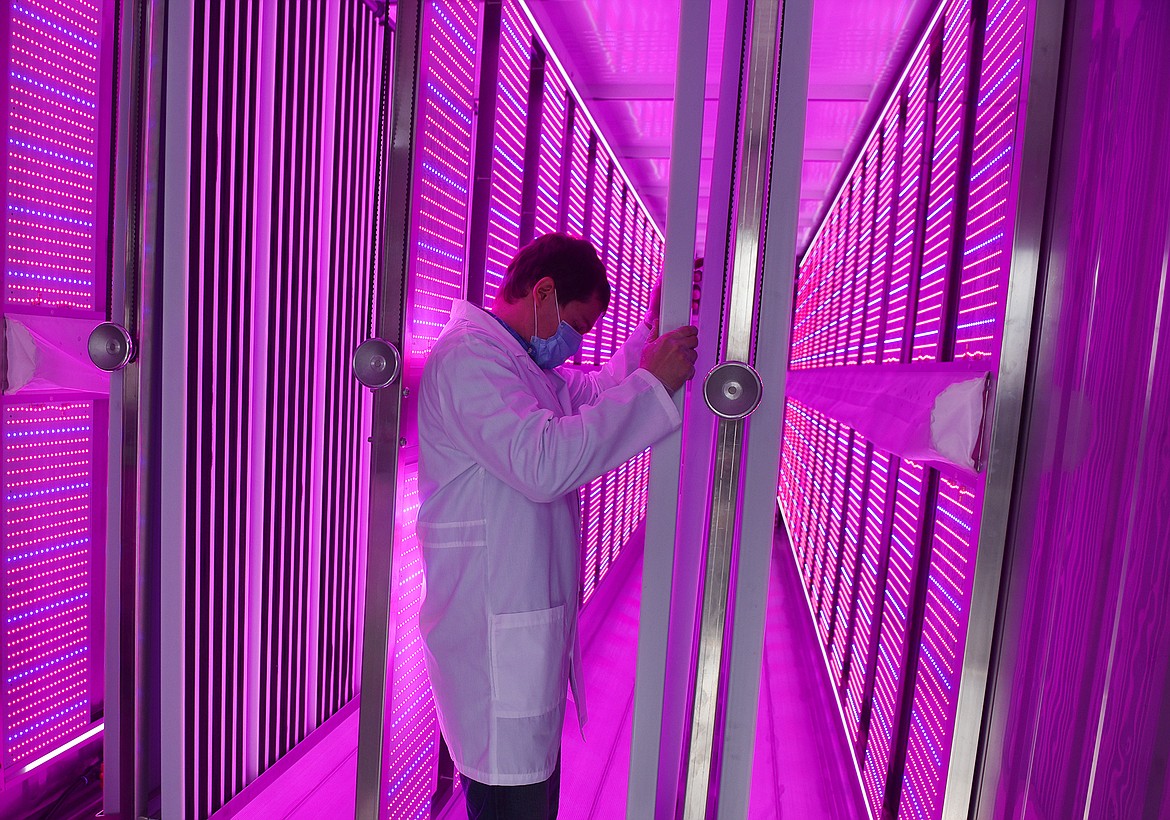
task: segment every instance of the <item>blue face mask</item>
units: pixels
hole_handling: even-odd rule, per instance
[[[557,309],[558,325],[554,334],[546,339],[540,338],[535,332],[538,327],[535,298],[533,302],[534,309],[534,334],[530,340],[532,347],[532,356],[537,365],[543,369],[555,369],[577,353],[583,338],[568,324],[560,319],[559,307],[554,290],[553,299]]]

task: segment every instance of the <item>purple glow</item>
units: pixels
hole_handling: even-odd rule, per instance
[[[896,207],[897,213],[892,252],[892,263],[886,309],[886,323],[883,341],[883,362],[901,362],[909,306],[910,282],[913,275],[914,243],[922,187],[923,157],[925,146],[926,106],[929,54],[924,51],[917,57],[908,77],[906,118],[902,128],[900,144],[899,169],[900,176]]]
[[[416,221],[413,263],[413,283],[410,294],[410,357],[421,364],[446,322],[453,302],[463,295],[468,201],[471,184],[470,173],[476,48],[476,21],[471,3],[444,4],[432,3],[424,17],[426,51],[421,59],[420,84],[425,90],[420,99],[419,162],[414,210],[418,217]]]
[[[98,124],[100,10],[91,3],[66,3],[56,0],[43,4],[11,3],[10,12],[7,201],[7,257],[4,277],[6,301],[16,309],[38,307],[93,311],[99,309],[101,293],[97,283],[96,191]]]
[[[883,594],[872,712],[862,775],[873,816],[880,816],[893,754],[901,688],[905,671],[905,657],[911,598],[914,586],[914,572],[919,546],[918,532],[921,520],[925,470],[914,462],[902,461],[898,469],[897,486],[886,579]]]
[[[959,678],[967,628],[976,543],[975,534],[978,500],[971,489],[947,480],[940,480],[934,528],[922,634],[916,676],[899,816],[935,820],[940,817],[958,696]]]
[[[67,404],[8,405],[3,408],[4,477],[2,571],[0,575],[4,640],[0,657],[4,711],[3,763],[7,766],[24,766],[91,729],[90,698],[92,656],[91,611],[94,606],[91,481],[95,443],[93,401]]]
[[[518,249],[525,139],[525,133],[528,117],[527,105],[532,38],[527,21],[515,3],[507,2],[502,5],[501,32],[499,42],[499,74],[497,78],[496,118],[491,176],[492,180],[483,304],[491,305],[502,281],[507,266]]]
[[[951,0],[944,13],[941,75],[934,129],[925,233],[911,355],[914,361],[932,361],[938,358],[941,344],[948,273],[952,264],[952,250],[955,227],[955,203],[959,173],[971,39],[970,0]]]
[[[989,4],[985,46],[977,106],[968,209],[956,333],[955,359],[995,356],[1010,264],[1011,240],[1010,226],[1015,209],[1014,188],[1012,184],[1027,10],[1024,0],[998,0]]]

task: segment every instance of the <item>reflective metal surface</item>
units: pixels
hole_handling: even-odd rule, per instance
[[[733,249],[729,270],[729,296],[724,307],[724,330],[721,335],[727,358],[747,362],[752,354],[753,330],[757,320],[755,299],[758,285],[761,236],[771,163],[779,30],[779,0],[761,0],[751,6],[751,23],[744,28],[751,40],[742,42],[747,69],[738,101],[741,126],[739,144],[733,147],[738,161]],[[718,784],[718,760],[713,753],[722,739],[717,720],[733,554],[735,549],[744,437],[744,421],[726,419],[720,423],[716,439],[716,454],[702,595],[701,624],[699,632],[683,814],[688,818],[705,817],[718,803],[718,788],[710,789],[712,779]]]
[[[113,372],[124,368],[133,358],[135,351],[133,340],[127,330],[122,326],[114,322],[103,322],[92,330],[88,343],[89,357],[96,367],[107,372]]]
[[[698,652],[683,816],[689,820],[708,817],[718,802],[717,788],[714,794],[709,793],[717,732],[716,713],[720,691],[725,629],[727,617],[727,595],[730,585],[732,539],[735,531],[740,473],[743,452],[744,424],[743,420],[726,420],[719,425],[713,494],[710,510],[711,533],[708,547]]]
[[[167,434],[159,442],[160,457],[159,542],[172,547],[161,551],[161,585],[168,592],[162,599],[161,639],[166,650],[160,656],[162,726],[162,811],[169,819],[189,816],[184,797],[189,776],[184,697],[186,674],[183,652],[186,589],[184,544],[187,522],[186,472],[187,392],[187,308],[189,203],[186,185],[172,185],[159,192],[159,227],[145,236],[158,236],[157,257],[149,268],[158,276],[160,296],[157,302],[160,332],[154,346],[159,350],[160,417],[168,420]],[[163,161],[146,176],[147,180],[187,179],[191,146],[191,47],[193,32],[192,9],[187,3],[158,1],[155,18],[165,23],[151,43],[151,57],[160,64],[165,104],[161,118],[166,130],[156,126],[151,132],[161,134]]]
[[[399,380],[373,396],[370,465],[370,488],[365,600],[362,627],[361,702],[358,739],[355,819],[360,820],[378,819],[382,790],[385,740],[387,655],[390,625],[391,583],[402,386]],[[382,246],[379,255],[375,335],[402,349],[404,326],[404,304],[408,259],[412,170],[417,126],[416,117],[422,2],[398,3],[393,45],[383,47],[382,104],[393,127],[382,134],[383,165],[381,171],[386,187],[380,210]]]
[[[155,338],[157,326],[140,324],[139,305],[152,306],[158,304],[157,245],[147,240],[158,230],[159,208],[158,191],[148,187],[160,165],[163,65],[150,46],[161,39],[165,17],[165,4],[143,0],[123,5],[119,34],[119,94],[114,186],[113,236],[125,239],[111,244],[111,281],[108,322],[98,327],[108,329],[97,351],[109,370],[117,371],[111,381],[109,514],[106,559],[106,608],[105,791],[103,802],[106,812],[136,817],[146,809],[145,759],[156,759],[160,750],[146,739],[145,707],[160,695],[145,691],[143,660],[149,635],[138,631],[148,581],[144,576],[144,552],[158,545],[147,537],[152,508],[146,497],[157,492],[144,482],[151,448],[159,445],[149,434],[153,420],[151,396],[157,375],[156,353],[148,350],[135,360],[132,338],[148,344]]]
[[[750,415],[761,402],[763,391],[763,385],[758,374],[751,366],[741,362],[724,362],[708,373],[704,383],[704,398],[708,407],[719,417],[727,419],[742,419]]]
[[[352,360],[352,366],[355,377],[365,386],[375,390],[383,389],[395,383],[401,372],[401,356],[398,349],[393,343],[377,338],[365,340],[355,351]]]
[[[660,748],[668,638],[680,480],[681,435],[676,432],[653,447],[646,524],[642,600],[638,636],[638,667],[634,706],[627,816],[632,820],[673,812],[676,783],[675,773],[659,770],[660,752],[676,758],[681,750]],[[694,58],[678,60],[674,94],[675,109],[671,153],[675,160],[671,168],[660,324],[665,331],[685,324],[689,313],[691,275],[695,242],[704,111],[704,66],[707,52],[710,5],[706,0],[683,0],[677,31],[680,52]],[[676,407],[682,408],[686,388],[674,393]]]
[[[749,438],[743,460],[743,506],[732,591],[735,608],[735,630],[726,649],[728,656],[724,701],[725,722],[718,808],[722,817],[748,817],[749,795],[754,761],[764,633],[768,596],[768,580],[776,529],[774,513],[787,366],[786,355],[760,355],[753,361],[765,387],[760,404],[750,417]],[[801,160],[809,87],[809,55],[814,9],[813,0],[787,0],[783,3],[778,77],[775,95],[776,132],[773,136],[764,235],[767,239],[762,251],[757,332],[766,328],[772,350],[788,351],[790,342],[793,288],[797,261],[797,229],[800,207],[796,197],[801,185]]]
[[[1064,16],[1064,3],[1037,3],[1031,44],[1021,157],[1020,181],[998,380],[995,386],[987,463],[987,478],[965,649],[942,817],[952,820],[968,817],[980,777],[995,776],[996,756],[986,757],[983,716],[988,689],[993,638],[999,604],[1004,552],[1015,486],[1025,386],[1033,329],[1033,312],[1040,269]],[[982,803],[975,816],[992,818],[993,806]],[[981,773],[976,768],[981,752],[992,770]]]

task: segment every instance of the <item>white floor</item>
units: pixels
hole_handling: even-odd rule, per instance
[[[851,766],[835,706],[827,687],[827,676],[787,544],[777,543],[774,554],[765,641],[750,817],[810,820],[857,820],[867,815]],[[572,713],[567,719],[563,742],[561,820],[606,820],[623,816],[628,779],[637,628],[641,585],[641,557],[633,552],[617,562],[610,577],[583,612],[582,629],[589,717],[583,740]],[[276,785],[256,803],[265,818],[353,818],[357,716],[355,710],[308,754],[285,772]],[[441,814],[444,820],[465,817],[458,793]],[[243,818],[261,817],[246,807],[235,816]]]

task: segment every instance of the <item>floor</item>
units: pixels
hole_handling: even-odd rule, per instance
[[[827,686],[827,672],[815,641],[807,607],[786,543],[777,543],[771,573],[750,813],[750,818],[798,818],[805,820],[858,820],[867,815],[844,741],[836,706]],[[641,588],[641,557],[633,552],[616,563],[613,573],[582,614],[582,629],[589,716],[583,738],[570,709],[563,740],[562,820],[603,820],[623,816],[628,777],[638,611]],[[280,811],[273,813],[274,804],[264,799],[265,817],[312,818],[352,817],[356,763],[356,716],[354,712],[302,764],[290,768],[281,785]],[[443,820],[465,817],[458,792],[440,815]]]

